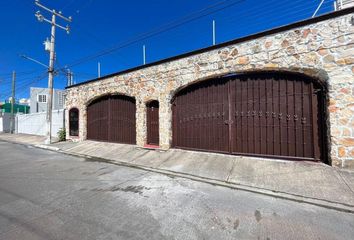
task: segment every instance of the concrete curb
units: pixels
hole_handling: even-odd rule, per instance
[[[109,159],[94,157],[88,155],[69,152],[61,149],[57,147],[50,146],[37,144],[37,145],[21,143],[12,141],[2,140],[3,141],[23,145],[30,145],[34,147],[57,152],[68,155],[85,158],[89,161],[96,162],[102,162],[115,165],[139,169],[166,175],[169,176],[178,177],[205,183],[229,188],[239,190],[265,195],[272,197],[284,199],[301,203],[304,203],[348,213],[354,213],[354,206],[343,203],[338,202],[334,202],[322,199],[318,199],[274,190],[255,187],[256,186],[250,186],[233,182],[228,182],[199,176],[195,175],[178,172],[157,168],[151,167]]]
[[[40,148],[53,151],[60,151],[60,148],[56,147],[50,146],[40,144],[38,145],[34,145],[34,147]]]
[[[227,182],[189,174],[151,167],[114,160],[96,157],[93,157],[89,155],[67,152],[68,151],[59,150],[58,152],[69,155],[74,156],[85,158],[89,161],[96,162],[102,162],[115,165],[139,169],[166,175],[169,176],[178,177],[214,185],[216,186],[220,186],[238,190],[246,191],[258,194],[266,195],[272,197],[279,198],[296,202],[309,204],[348,213],[354,213],[354,206],[345,204],[338,202],[333,202],[321,199],[312,198],[304,196],[273,190],[255,187],[237,183],[233,182]]]

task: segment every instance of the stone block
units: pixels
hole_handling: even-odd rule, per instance
[[[246,56],[242,56],[244,57],[240,57],[236,60],[238,60],[237,63],[241,65],[245,65],[249,63],[249,58]]]
[[[343,158],[346,157],[346,148],[344,147],[338,147],[338,156],[339,158]]]
[[[339,138],[335,141],[340,145],[341,145],[345,147],[354,147],[354,138],[350,137],[342,137],[344,138]]]

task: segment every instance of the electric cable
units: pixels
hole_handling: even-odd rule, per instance
[[[214,8],[225,3],[231,0],[224,0],[196,12],[188,15],[182,19],[171,22],[156,29],[139,35],[137,37],[125,42],[126,43],[119,44],[110,48],[89,56],[79,59],[68,65],[68,67],[71,67],[79,65],[83,63],[111,53],[117,50],[133,44],[162,33],[178,27],[206,16],[220,11],[233,6],[242,2],[246,0],[241,0],[233,1],[225,6],[217,9],[211,10]],[[206,13],[202,13],[209,10],[210,8],[210,11]],[[197,14],[197,16],[193,16]]]

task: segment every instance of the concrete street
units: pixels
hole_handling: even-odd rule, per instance
[[[0,133],[0,141],[18,143],[60,152],[80,157],[100,159],[104,162],[122,165],[174,176],[205,182],[211,184],[259,193],[274,197],[287,199],[354,213],[354,172],[349,170],[341,169],[317,162],[276,160],[272,159],[263,159],[223,154],[188,151],[176,149],[171,149],[167,151],[145,149],[133,145],[85,140],[81,142],[74,142],[68,141],[55,143],[48,145],[42,145],[46,137],[23,134],[12,134]]]
[[[354,239],[354,214],[341,212],[312,205],[212,185],[182,178],[172,177],[151,172],[72,156],[22,145],[8,143],[0,141],[0,239],[47,239],[202,239]]]

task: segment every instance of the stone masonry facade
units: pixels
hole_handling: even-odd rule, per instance
[[[225,44],[187,56],[178,57],[158,64],[153,64],[133,70],[106,77],[97,81],[93,81],[68,88],[66,98],[66,110],[75,107],[79,109],[79,136],[78,140],[86,140],[86,115],[87,105],[95,99],[108,94],[120,94],[135,97],[137,110],[136,115],[137,122],[136,126],[137,146],[144,146],[147,137],[146,122],[146,103],[152,100],[158,100],[160,104],[159,114],[160,118],[160,149],[170,149],[172,139],[172,120],[171,99],[182,88],[193,83],[233,73],[268,71],[281,71],[302,73],[326,84],[328,89],[327,98],[327,112],[323,113],[327,115],[329,156],[331,165],[346,168],[354,168],[354,13],[346,13],[300,26],[294,26],[289,29],[236,43]],[[66,111],[66,126],[68,139],[74,139],[69,136],[68,110]]]

